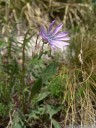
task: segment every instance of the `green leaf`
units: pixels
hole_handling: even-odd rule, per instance
[[[37,92],[41,89],[42,85],[42,78],[39,78],[33,86],[31,92],[31,98],[33,98]]]
[[[55,128],[61,128],[60,124],[55,120],[53,119],[51,120],[54,127]]]
[[[36,103],[41,101],[47,97],[50,93],[48,92],[41,92],[40,95],[39,93],[37,97],[33,99],[33,103]]]
[[[13,126],[13,128],[22,128],[22,127],[19,123],[15,123]]]
[[[44,69],[46,70],[44,70],[42,75],[43,83],[44,83],[50,79],[51,77],[52,79],[52,76],[56,74],[58,65],[59,64],[54,62],[50,64]]]
[[[36,110],[32,110],[28,116],[29,119],[35,118],[33,119],[39,119],[41,115],[44,115],[46,110],[45,106],[41,105],[42,106],[38,106],[37,108],[34,109]]]
[[[5,42],[0,40],[0,48],[4,48],[4,47],[6,43]]]
[[[38,116],[36,111],[33,110],[33,111],[28,115],[29,119],[35,118],[33,119],[39,119],[39,116]]]
[[[52,116],[56,114],[61,110],[61,106],[57,107],[51,106],[52,105],[47,105],[47,112],[50,116],[51,119],[52,117]]]

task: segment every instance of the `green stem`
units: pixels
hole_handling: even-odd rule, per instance
[[[41,59],[43,52],[44,43],[43,43],[40,51],[38,59]]]
[[[25,75],[26,71],[25,64],[25,46],[26,48],[27,35],[29,31],[25,34],[25,35],[22,47],[22,64],[21,77],[21,86],[22,100],[22,106],[23,112],[24,112],[26,108],[25,103],[25,96],[23,92],[23,91],[25,87]]]

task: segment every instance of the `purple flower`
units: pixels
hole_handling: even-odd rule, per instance
[[[39,33],[41,37],[42,35],[42,39],[47,42],[48,42],[52,49],[53,48],[59,48],[63,50],[64,47],[69,45],[69,43],[65,41],[71,40],[70,39],[69,35],[68,37],[68,32],[60,32],[58,31],[62,28],[63,24],[62,23],[57,26],[53,31],[52,28],[55,22],[55,21],[56,20],[52,21],[47,31],[43,26],[40,28],[40,33]]]

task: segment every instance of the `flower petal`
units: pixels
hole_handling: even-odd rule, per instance
[[[52,45],[50,46],[54,45],[52,46],[59,48],[63,50],[64,47],[68,45],[69,45],[69,43],[61,41],[52,40],[48,43]]]
[[[63,24],[62,23],[60,24],[56,27],[52,33],[54,35],[58,33],[61,28],[62,28]]]
[[[57,36],[53,39],[56,40],[61,41],[65,41],[70,40],[70,37],[61,37],[57,38]]]
[[[40,29],[39,35],[43,36],[42,37],[42,38],[46,38],[46,31],[44,27],[42,26]]]
[[[53,26],[55,22],[55,21],[56,20],[52,21],[49,27],[48,32],[50,32],[51,31]]]
[[[57,34],[56,37],[59,37],[57,38],[62,37],[69,35],[68,34],[68,32],[61,32]]]
[[[68,42],[60,41],[53,41],[55,42],[55,46],[60,47],[58,46],[63,47],[70,44]]]

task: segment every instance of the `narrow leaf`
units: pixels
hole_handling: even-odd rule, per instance
[[[42,79],[40,77],[33,86],[31,92],[31,98],[33,98],[36,93],[41,89],[42,85]]]
[[[54,127],[55,128],[61,128],[60,124],[56,121],[57,120],[52,119],[52,123]]]

